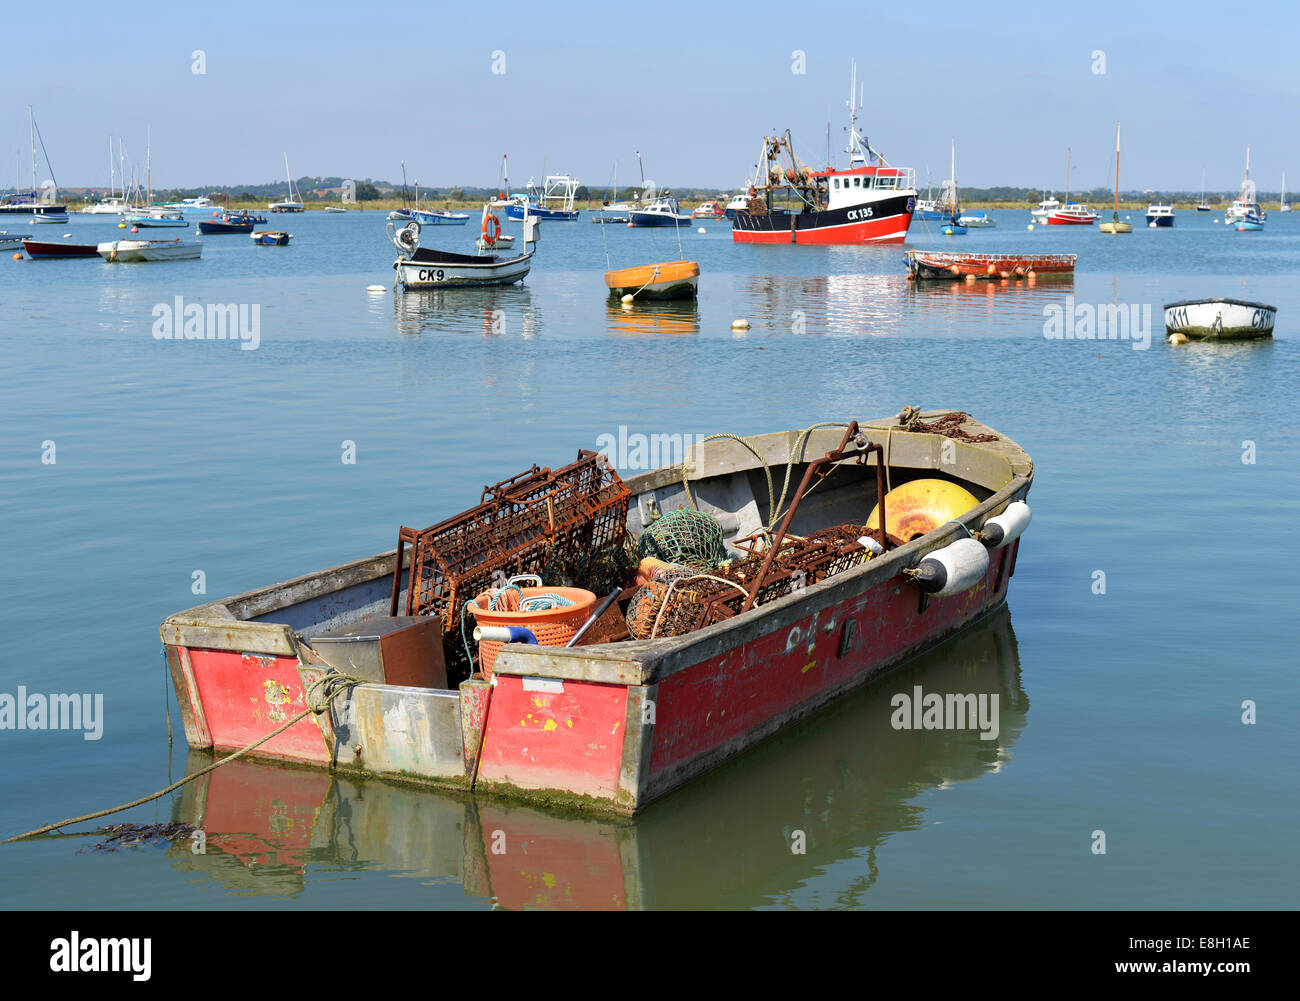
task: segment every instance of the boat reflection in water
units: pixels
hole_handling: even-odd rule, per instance
[[[532,305],[532,293],[526,285],[461,287],[451,289],[409,290],[391,296],[396,328],[404,337],[477,331],[486,337],[521,337],[528,340],[541,332],[542,316]]]
[[[610,333],[622,335],[647,336],[674,336],[699,333],[700,328],[699,310],[696,299],[652,301],[636,301],[626,305],[616,299],[607,299],[606,318]]]
[[[515,909],[745,908],[778,904],[837,861],[851,860],[858,874],[835,894],[836,906],[860,906],[877,876],[875,850],[892,834],[921,828],[925,809],[914,801],[919,794],[1006,768],[1029,711],[1009,611],[1004,606],[953,639],[678,791],[629,821],[588,818],[537,809],[256,762],[236,761],[188,785],[173,806],[173,819],[194,824],[206,833],[206,854],[194,854],[188,842],[170,846],[167,857],[177,869],[205,876],[232,894],[296,896],[315,879],[337,879],[340,871],[381,870],[460,886],[469,900]],[[918,685],[924,693],[998,695],[998,736],[985,740],[977,729],[893,729],[894,694],[912,694]],[[806,836],[806,855],[790,851],[797,830]],[[190,752],[190,772],[211,761],[205,753]]]

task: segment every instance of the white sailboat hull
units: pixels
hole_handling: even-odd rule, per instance
[[[424,289],[512,284],[522,280],[529,272],[534,251],[530,250],[522,254],[508,258],[485,257],[481,264],[471,260],[416,260],[400,258],[394,263],[399,283],[406,289]],[[467,258],[469,255],[445,255],[449,257]]]

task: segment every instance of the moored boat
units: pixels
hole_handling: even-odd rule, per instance
[[[238,212],[232,213],[227,212],[214,219],[204,220],[199,221],[197,228],[202,235],[222,234],[244,234],[251,233],[255,224],[253,218],[247,214]]]
[[[528,215],[540,220],[565,221],[576,221],[580,213],[574,206],[575,193],[579,185],[578,180],[568,175],[551,175],[546,177],[540,191],[529,181],[527,194],[513,198],[506,205],[506,217],[510,220],[521,221]]]
[[[635,228],[658,227],[678,227],[691,225],[692,215],[682,210],[676,198],[666,192],[645,206],[634,209],[629,212],[629,222]]]
[[[1257,302],[1227,298],[1178,301],[1163,306],[1167,334],[1181,334],[1191,339],[1210,340],[1236,340],[1272,337],[1277,307]]]
[[[148,262],[198,259],[201,255],[202,243],[197,241],[187,242],[177,238],[173,240],[117,240],[97,244],[97,253],[109,262]]]
[[[174,614],[160,628],[188,742],[194,748],[224,753],[285,728],[249,755],[353,774],[476,789],[481,801],[497,795],[629,815],[1004,606],[1025,527],[1034,464],[1018,445],[963,414],[907,410],[898,418],[708,442],[677,463],[623,480],[593,451],[560,470],[534,469],[487,489],[480,505],[424,530],[401,529],[397,549]],[[665,577],[654,555],[623,571],[602,561],[633,539],[639,552],[685,556],[673,526],[706,526],[693,555],[731,556],[729,567]],[[493,584],[493,570],[528,571],[554,559],[575,559],[572,573],[591,588],[550,585],[548,597],[520,584],[520,597],[556,606],[527,612]],[[781,463],[800,485],[787,506],[752,493],[764,470]],[[397,632],[411,640],[405,658],[381,639]],[[799,504],[813,479],[827,474],[814,505]],[[469,648],[469,606],[478,623],[477,658]],[[352,657],[366,637],[375,658]],[[771,549],[759,548],[765,529],[773,532]],[[590,615],[598,590],[608,598]]]
[[[1248,145],[1246,153],[1245,173],[1238,197],[1224,213],[1224,223],[1241,231],[1256,231],[1262,229],[1267,218],[1267,214],[1258,203],[1255,183],[1249,177],[1251,149]]]
[[[498,218],[490,210],[490,205],[484,205],[481,234],[477,242],[480,252],[474,255],[437,250],[420,246],[420,225],[414,221],[397,231],[391,221],[387,225],[388,235],[399,255],[393,266],[397,273],[396,281],[404,289],[408,290],[512,284],[521,281],[529,273],[537,239],[538,221],[528,213],[524,218],[525,252],[514,256],[505,257],[492,252],[499,241],[500,225]]]
[[[1118,214],[1119,163],[1120,159],[1120,123],[1117,123],[1115,150],[1116,157],[1114,199],[1114,208],[1111,220],[1100,225],[1099,230],[1104,233],[1115,234],[1131,234],[1133,230],[1132,224],[1127,221],[1121,221]]]
[[[26,238],[21,236],[8,234],[6,231],[0,231],[0,251],[7,251],[19,249]]]
[[[996,220],[981,209],[976,211],[962,214],[957,218],[960,225],[970,228],[992,228],[996,227]]]
[[[860,104],[854,64],[851,79],[848,168],[814,171],[804,165],[792,148],[791,134],[765,137],[751,190],[755,193],[746,210],[733,216],[733,242],[819,244],[901,243],[905,240],[916,206],[913,170],[893,166],[865,140],[855,125]]]
[[[1083,204],[1068,201],[1065,205],[1048,213],[1048,225],[1092,225],[1098,217],[1096,213]]]
[[[700,270],[697,262],[681,260],[639,266],[606,272],[604,277],[610,296],[620,298],[625,295],[632,295],[638,299],[658,299],[689,298],[696,295]]]
[[[190,225],[181,211],[158,207],[124,216],[123,220],[126,224],[140,228],[186,228]]]
[[[1170,203],[1153,203],[1148,206],[1146,213],[1146,219],[1149,227],[1172,227],[1175,217],[1174,209]]]
[[[268,204],[268,210],[274,213],[297,213],[305,211],[305,204],[301,201],[301,196],[292,177],[286,152],[284,156],[288,193],[287,198]]]
[[[1077,254],[1034,254],[962,253],[910,250],[904,254],[909,277],[920,279],[927,278],[957,280],[969,276],[980,279],[1013,278],[1068,274],[1073,274],[1077,260]]]
[[[285,246],[289,244],[293,234],[280,231],[255,231],[249,235],[255,245],[264,246]]]
[[[726,215],[724,207],[714,200],[710,200],[703,203],[695,208],[691,214],[693,219],[715,219],[725,218]]]
[[[100,256],[97,244],[76,244],[68,242],[42,241],[22,239],[22,248],[31,258],[77,258],[96,257]]]
[[[1034,223],[1040,225],[1046,225],[1048,221],[1048,215],[1060,207],[1060,202],[1053,197],[1045,197],[1040,202],[1037,207],[1031,210],[1031,218]]]
[[[464,225],[470,217],[469,213],[446,211],[413,209],[411,213],[411,218],[422,226],[429,225]]]

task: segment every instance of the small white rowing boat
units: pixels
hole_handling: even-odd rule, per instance
[[[1215,298],[1203,300],[1189,300],[1166,304],[1164,308],[1166,331],[1170,334],[1182,334],[1191,339],[1220,340],[1272,337],[1277,307],[1261,303],[1227,298]]]
[[[202,243],[197,241],[186,242],[178,238],[173,240],[118,240],[97,244],[97,251],[107,262],[145,262],[198,259],[201,255]]]

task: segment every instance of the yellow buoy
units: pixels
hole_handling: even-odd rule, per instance
[[[1033,223],[1029,223],[1027,227],[1028,231],[1033,231],[1035,227]]]
[[[126,226],[125,222],[120,222],[117,224],[117,228],[121,229],[125,229],[127,227]]]
[[[967,513],[979,503],[971,493],[955,483],[937,479],[918,479],[898,486],[886,495],[887,527],[888,534],[907,542]],[[876,505],[867,522],[867,529],[877,529],[879,525],[879,505]]]
[[[744,319],[737,319],[732,321],[731,325],[731,329],[736,330],[745,330],[750,328],[750,324],[748,320]]]
[[[1188,339],[1186,335],[1177,331],[1169,336],[1168,340],[1171,345],[1179,345],[1187,343]]]
[[[633,294],[626,294],[621,298],[621,302],[625,304],[629,304],[633,302],[634,298]]]

